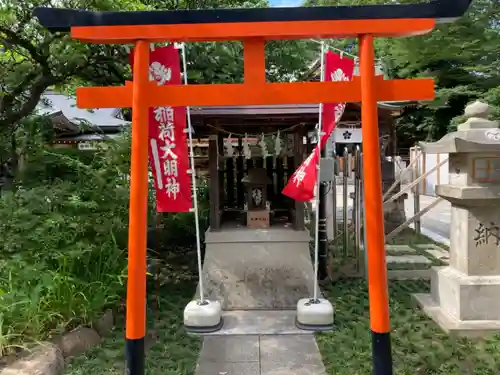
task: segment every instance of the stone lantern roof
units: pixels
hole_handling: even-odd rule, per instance
[[[466,107],[464,114],[467,118],[467,122],[458,125],[457,131],[448,134],[436,142],[420,142],[419,145],[425,153],[464,153],[479,152],[500,151],[500,131],[498,122],[489,120],[488,118],[490,111],[489,105],[480,101],[476,101]]]

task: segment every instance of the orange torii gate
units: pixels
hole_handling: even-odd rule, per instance
[[[144,375],[144,342],[146,322],[146,241],[148,185],[148,108],[154,106],[221,106],[345,102],[361,102],[364,157],[365,202],[368,260],[368,275],[374,375],[392,375],[388,296],[384,242],[381,178],[377,107],[377,101],[429,100],[434,98],[434,83],[432,79],[401,80],[379,80],[375,78],[373,38],[378,37],[394,37],[420,35],[432,31],[437,22],[449,22],[463,16],[472,0],[433,0],[425,3],[358,6],[202,10],[122,12],[95,12],[80,10],[49,8],[39,8],[34,12],[43,26],[54,32],[70,32],[73,38],[90,43],[135,44],[133,81],[119,87],[103,87],[81,88],[77,90],[77,105],[81,108],[115,108],[132,107],[132,148],[126,330],[127,375]],[[157,42],[194,42],[240,40],[244,45],[244,83],[182,86],[158,86],[149,82],[149,44]],[[267,40],[313,38],[359,38],[360,60],[360,77],[349,82],[313,82],[267,83],[265,73],[265,44]]]

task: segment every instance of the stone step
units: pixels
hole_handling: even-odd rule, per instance
[[[436,259],[443,262],[444,263],[449,263],[449,260],[450,256],[449,251],[446,250],[436,245],[432,244],[428,244],[422,245],[420,244],[415,246],[417,248],[422,251],[424,251],[431,256]]]
[[[205,335],[208,336],[227,336],[250,335],[292,335],[311,334],[309,332],[298,329],[295,324],[296,310],[283,310],[279,311],[273,310],[251,310],[247,311],[241,310],[235,310],[233,311],[224,311],[223,316],[224,324],[221,330]]]
[[[396,255],[397,253],[397,256],[405,254],[415,254],[416,250],[407,245],[387,245],[385,246],[387,255]]]
[[[431,269],[414,269],[412,270],[388,270],[387,274],[389,280],[429,280],[431,277]]]
[[[386,260],[387,264],[413,264],[411,265],[420,264],[430,264],[433,262],[430,260],[422,255],[402,255],[398,256],[388,255],[387,257],[386,255]]]

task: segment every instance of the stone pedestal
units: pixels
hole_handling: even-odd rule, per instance
[[[446,331],[469,336],[480,336],[492,331],[500,331],[500,133],[497,124],[487,120],[486,115],[468,107],[469,118],[465,124],[460,125],[457,132],[446,135],[443,139],[435,143],[422,145],[424,151],[449,153],[450,184],[436,186],[436,194],[451,202],[452,206],[451,212],[450,265],[446,267],[436,267],[432,269],[431,295],[419,294],[414,296],[425,312]],[[473,106],[485,109],[485,105],[476,102]]]
[[[500,331],[500,228],[500,211],[494,203],[487,207],[468,207],[452,206],[451,250],[449,267],[436,267],[432,269],[430,295],[416,295],[417,300],[424,309],[441,327],[447,331],[469,336],[481,336],[490,331]]]
[[[269,230],[244,228],[224,228],[219,232],[213,232],[207,231],[205,240],[206,244],[205,258],[203,268],[203,275],[205,294],[210,301],[219,301],[223,310],[250,310],[295,309],[299,300],[303,298],[308,298],[312,296],[314,285],[314,275],[309,248],[310,235],[307,231],[296,231],[290,228],[271,227]]]

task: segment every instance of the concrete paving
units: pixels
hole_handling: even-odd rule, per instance
[[[222,336],[207,337],[205,338],[195,374],[200,375],[322,375],[326,374],[319,350],[312,334],[305,335],[290,335],[286,336],[278,335],[251,335],[226,337]]]
[[[309,247],[309,233],[305,231],[294,231],[289,228],[274,227],[266,230],[242,228],[226,228],[219,232],[206,232],[206,249],[203,275],[206,295],[213,300],[219,300],[223,306],[224,327],[219,331],[205,336],[195,375],[325,375],[325,370],[320,353],[313,335],[309,332],[299,330],[295,324],[296,306],[299,299],[312,296],[314,284],[314,276]]]

